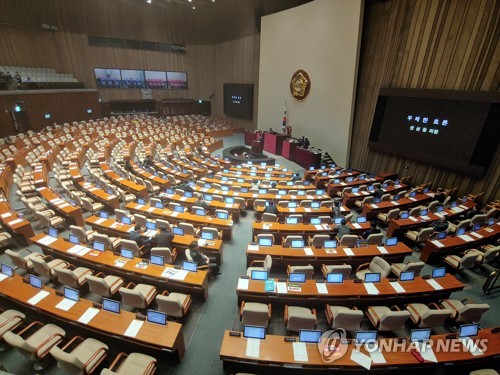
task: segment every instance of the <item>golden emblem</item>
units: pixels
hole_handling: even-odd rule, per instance
[[[310,88],[310,79],[307,73],[303,70],[297,70],[293,75],[290,82],[290,90],[293,97],[298,100],[303,100],[308,95]]]

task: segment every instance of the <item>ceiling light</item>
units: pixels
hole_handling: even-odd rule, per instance
[[[152,0],[146,0],[147,3],[150,4],[152,3]]]
[[[191,8],[194,10],[197,8],[194,6]]]

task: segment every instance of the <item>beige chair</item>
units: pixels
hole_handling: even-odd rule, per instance
[[[52,348],[64,339],[66,332],[59,327],[53,324],[44,324],[38,321],[34,321],[17,333],[10,332],[6,332],[3,336],[4,341],[10,346],[14,348],[26,358],[30,361],[37,361],[40,367],[45,367],[40,364],[44,361]]]
[[[288,331],[293,331],[297,332],[302,329],[311,330],[316,328],[317,318],[316,309],[312,309],[302,307],[285,305],[284,314],[284,323],[286,326]]]
[[[54,269],[55,274],[57,277],[59,283],[63,285],[78,289],[87,281],[86,276],[88,275],[92,275],[93,271],[87,268],[83,267],[76,267],[70,264],[69,266],[65,267],[56,266]]]
[[[393,331],[403,329],[407,320],[410,318],[410,313],[407,311],[402,311],[396,306],[392,306],[391,308],[384,306],[369,306],[366,312],[367,316],[374,327],[379,331]]]
[[[391,270],[398,278],[402,272],[406,272],[410,271],[414,272],[414,277],[419,276],[422,269],[425,265],[425,263],[420,261],[410,261],[406,263],[395,263],[391,264]]]
[[[152,375],[156,373],[157,367],[157,362],[155,358],[141,353],[132,353],[128,355],[122,352],[114,359],[114,360],[109,367],[102,370],[100,374],[103,375],[126,375],[130,374],[137,375]]]
[[[93,202],[90,198],[84,197],[83,197],[79,200],[81,200],[83,207],[83,209],[92,213],[94,213],[103,209],[104,207],[104,205],[102,203],[98,202]]]
[[[255,239],[258,244],[260,238],[261,239],[270,239],[272,244],[274,244],[275,240],[275,239],[273,234],[258,234],[255,238]]]
[[[496,260],[498,257],[500,253],[500,246],[487,245],[483,247],[483,251],[476,249],[471,249],[467,250],[467,254],[471,253],[472,254],[477,255],[475,262],[479,264],[490,263]]]
[[[157,310],[167,314],[167,316],[171,316],[177,318],[181,318],[185,316],[192,302],[191,295],[184,294],[164,291],[163,293],[156,295]]]
[[[32,258],[34,272],[43,277],[52,278],[56,276],[55,268],[58,267],[64,268],[68,266],[68,263],[60,259],[54,259],[48,255],[42,258],[38,257]]]
[[[480,322],[482,315],[490,309],[489,305],[485,303],[481,304],[474,303],[473,301],[468,299],[460,300],[451,299],[448,299],[440,301],[440,306],[446,309],[452,310],[451,317],[456,323],[461,323]]]
[[[72,375],[91,374],[95,371],[107,356],[108,346],[101,342],[92,338],[83,339],[81,336],[76,336],[61,348],[56,346],[51,349],[50,353],[57,362],[57,367],[61,369],[66,374]],[[64,351],[70,347],[74,347],[74,349],[70,352]],[[79,343],[75,348],[74,346],[77,341]]]
[[[269,274],[271,270],[272,264],[272,258],[270,255],[266,255],[264,261],[256,260],[252,261],[249,268],[247,268],[246,275],[250,277],[253,270],[254,271],[265,271]],[[258,265],[263,265],[261,266],[256,266]]]
[[[173,264],[177,256],[177,252],[174,248],[172,252],[169,247],[153,247],[151,250],[150,254],[153,255],[158,255],[163,257],[163,260],[165,264]]]
[[[453,269],[457,271],[461,271],[467,269],[474,268],[475,262],[479,255],[472,252],[467,252],[461,257],[458,255],[449,255],[444,258],[444,262]]]
[[[69,228],[72,234],[78,237],[81,243],[85,243],[86,244],[94,240],[94,236],[97,232],[93,230],[87,230],[83,227],[72,225],[70,225]]]
[[[2,339],[5,333],[13,330],[22,324],[25,318],[25,314],[16,310],[11,309],[3,311],[0,315],[0,340]]]
[[[375,256],[370,263],[366,263],[359,265],[356,271],[356,277],[363,280],[366,273],[380,273],[382,278],[386,278],[389,274],[391,270],[390,264],[381,257]]]
[[[470,225],[473,226],[477,224],[483,224],[486,219],[486,215],[484,214],[477,214],[473,216],[470,221]]]
[[[86,279],[89,287],[89,292],[97,294],[103,297],[110,297],[117,293],[120,287],[124,284],[124,280],[120,277],[109,275],[107,276],[100,272],[95,275],[86,275]]]
[[[264,212],[262,216],[262,222],[276,222],[278,219],[277,215],[270,213]]]
[[[391,210],[386,213],[379,213],[377,216],[378,219],[386,223],[389,223],[391,220],[396,219],[399,217],[400,209],[396,208]]]
[[[190,236],[197,237],[199,234],[199,229],[195,229],[194,225],[190,223],[179,223],[178,226],[184,230],[184,235],[188,235]]]
[[[115,209],[114,212],[116,216],[116,221],[121,223],[124,217],[128,217],[132,220],[130,221],[134,221],[134,217],[133,215],[129,215],[125,210],[117,209]]]
[[[496,370],[492,369],[479,369],[481,370],[476,370],[469,373],[469,375],[498,375],[498,373]]]
[[[407,231],[404,235],[412,241],[417,243],[421,243],[427,241],[430,237],[433,234],[434,230],[432,227],[422,228],[418,231]]]
[[[269,325],[271,317],[271,304],[267,304],[251,302],[245,303],[245,301],[242,301],[240,311],[240,319],[244,325],[252,325],[266,327]]]
[[[144,180],[144,183],[148,191],[149,192],[155,194],[159,192],[160,190],[160,186],[156,185],[154,185],[148,180]]]
[[[6,244],[10,241],[12,237],[11,236],[8,232],[4,231],[5,232],[0,232],[0,245],[2,245],[2,246]]]
[[[326,304],[325,308],[325,312],[327,320],[332,329],[338,328],[342,328],[348,331],[354,331],[359,329],[364,316],[363,312],[355,307],[351,308],[342,306],[331,306]]]
[[[132,251],[134,257],[141,257],[142,254],[144,250],[144,246],[140,247],[139,246],[136,241],[125,239],[121,239],[120,247],[128,249]]]
[[[327,274],[331,273],[342,274],[344,280],[349,279],[350,275],[352,271],[352,266],[347,264],[337,265],[328,265],[322,264],[321,269],[323,274],[326,279],[327,275]]]
[[[53,227],[57,227],[63,224],[64,224],[65,220],[62,218],[58,216],[53,216],[51,217],[47,216],[40,212],[35,212],[35,214],[40,223],[41,226],[45,228]]]
[[[292,266],[288,265],[287,268],[287,274],[289,277],[291,273],[305,273],[306,277],[306,279],[312,279],[314,274],[314,267],[310,264],[306,265]]]
[[[147,284],[137,284],[130,282],[124,287],[120,287],[119,290],[122,299],[122,303],[139,309],[143,309],[150,305],[157,293],[155,287]]]
[[[26,248],[19,252],[16,252],[9,249],[5,249],[5,254],[10,258],[13,265],[17,268],[21,268],[27,271],[33,269],[33,265],[32,258],[44,258],[43,254],[37,252],[33,252]],[[24,256],[20,253],[27,251],[29,253]]]
[[[141,225],[142,228],[145,228],[147,223],[147,220],[146,216],[139,214],[135,214],[134,217],[136,226],[137,225]]]
[[[324,246],[324,242],[330,240],[330,236],[328,235],[315,235],[311,238],[310,236],[308,239],[309,245],[314,247],[321,248]]]
[[[350,247],[355,247],[358,239],[360,238],[356,235],[346,234],[344,235],[343,235],[339,242],[339,246]]]
[[[217,240],[220,239],[222,239],[222,231],[220,231],[215,228],[209,227],[202,227],[201,232],[208,232],[213,234],[213,238]],[[201,237],[201,234],[200,235]]]
[[[449,233],[456,233],[459,228],[465,228],[469,227],[470,223],[470,219],[466,219],[455,223],[448,222],[448,226],[447,231]]]
[[[444,309],[440,308],[437,304],[433,303],[427,305],[420,303],[413,303],[405,306],[405,309],[410,313],[410,317],[414,324],[421,328],[428,328],[439,327],[444,326],[446,319],[450,317],[452,313],[452,311],[448,309]]]
[[[359,200],[355,201],[355,205],[360,208],[364,207],[364,205],[368,204],[372,204],[374,200],[374,197],[372,196],[367,196],[361,200]]]
[[[300,241],[304,241],[304,239],[302,236],[298,235],[289,235],[281,241],[284,246],[291,246],[293,240],[294,241],[298,240]]]
[[[382,244],[383,240],[384,234],[380,233],[373,233],[368,236],[366,240],[368,245],[378,245]]]
[[[99,233],[95,233],[93,237],[93,241],[97,241],[103,243],[104,243],[105,249],[108,250],[113,250],[117,249],[120,245],[122,240],[120,239],[122,238],[114,237],[109,237],[108,235]]]

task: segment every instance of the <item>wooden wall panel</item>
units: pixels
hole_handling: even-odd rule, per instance
[[[379,89],[386,87],[467,90],[500,91],[500,24],[500,2],[496,0],[473,0],[467,1],[445,0],[427,0],[383,1],[367,0],[366,5],[359,71],[350,160],[351,167],[374,172],[394,170],[402,176],[413,175],[415,182],[435,181],[435,187],[459,187],[459,194],[485,192],[485,201],[500,199],[500,146],[496,152],[482,179],[415,161],[371,150],[367,147],[369,135]]]

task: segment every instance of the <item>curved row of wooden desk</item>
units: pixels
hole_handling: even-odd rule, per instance
[[[265,339],[259,341],[260,348],[258,358],[248,355],[247,350],[248,339],[241,337],[230,336],[230,331],[225,331],[220,352],[220,357],[226,370],[232,373],[243,371],[270,373],[277,374],[304,373],[312,371],[354,371],[358,372],[367,371],[351,358],[354,350],[358,349],[357,345],[351,342],[346,346],[343,356],[330,362],[321,354],[317,344],[305,344],[307,355],[307,360],[296,360],[294,353],[294,343],[284,341],[285,337],[276,335],[267,335]],[[386,343],[379,342],[379,347],[395,347],[394,351],[382,351],[386,363],[376,363],[372,362],[370,371],[405,371],[410,374],[429,371],[435,367],[443,367],[454,368],[453,373],[461,374],[465,371],[471,371],[466,365],[475,365],[477,369],[478,363],[484,363],[485,368],[490,364],[494,369],[498,364],[500,356],[500,333],[492,333],[492,329],[482,329],[473,340],[485,340],[487,348],[482,355],[475,356],[463,346],[459,339],[453,339],[454,343],[445,343],[447,335],[431,335],[433,349],[437,362],[427,361],[421,363],[409,352],[414,347],[407,341],[403,343],[399,343],[397,338],[382,338]],[[456,350],[441,351],[437,349],[439,345],[444,348],[456,348]],[[366,355],[370,354],[362,345],[360,351]]]
[[[76,248],[75,245],[60,237],[54,241],[49,243],[45,242],[46,235],[42,233],[32,237],[31,241],[44,250],[44,254],[49,254],[55,258],[59,258],[67,261],[77,266],[81,266],[104,272],[104,273],[122,277],[128,281],[153,285],[160,290],[178,291],[189,294],[200,295],[206,300],[208,297],[208,276],[206,271],[200,270],[196,272],[188,272],[183,270],[177,269],[172,265],[168,264],[161,266],[150,264],[145,265],[142,258],[125,259],[111,251],[98,252],[94,251],[82,244],[80,248]]]
[[[132,347],[134,351],[140,350],[153,353],[160,358],[166,352],[174,353],[181,361],[185,351],[182,325],[178,323],[169,321],[167,325],[163,326],[145,321],[144,320],[135,337],[126,335],[127,328],[136,320],[136,314],[123,310],[118,314],[101,310],[87,323],[81,323],[82,316],[95,307],[90,300],[81,299],[67,311],[57,308],[56,305],[64,299],[56,294],[55,290],[45,286],[41,289],[35,288],[28,283],[24,282],[22,277],[17,274],[0,281],[0,296],[5,304],[28,311],[30,315],[36,313],[50,320],[55,320],[57,324],[61,324],[73,332],[77,330],[84,331],[84,335],[95,337],[106,342],[111,348],[115,347],[115,351],[121,351],[126,347]],[[41,292],[46,292],[47,296],[33,306],[30,300]]]

